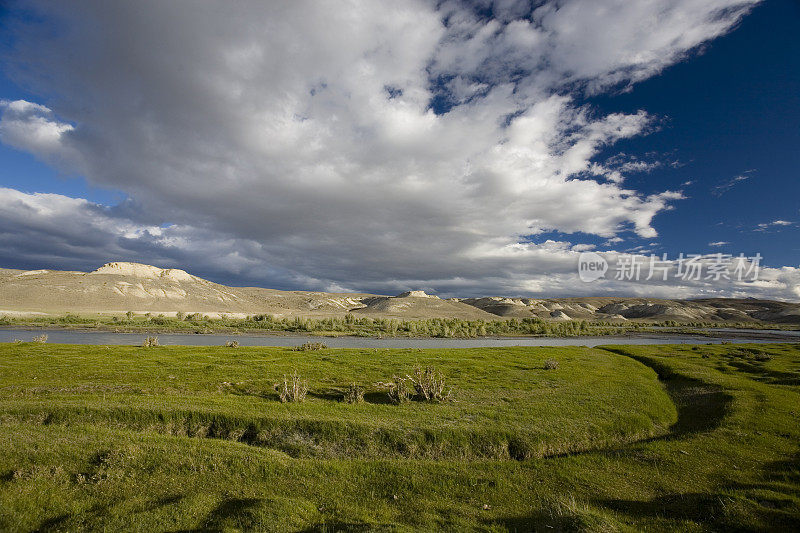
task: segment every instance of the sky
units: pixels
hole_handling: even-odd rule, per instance
[[[800,2],[789,0],[657,0],[427,1],[276,2],[140,1],[135,3],[10,1],[0,10],[0,268],[92,270],[109,261],[132,261],[183,269],[216,282],[287,289],[394,293],[419,288],[443,296],[555,296],[750,297],[800,300],[800,39]],[[606,265],[602,278],[586,280],[579,269],[592,260]]]

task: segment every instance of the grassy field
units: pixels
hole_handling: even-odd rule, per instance
[[[506,531],[603,530],[732,530],[797,529],[800,524],[800,349],[797,345],[625,346],[598,348],[506,348],[455,350],[325,350],[301,352],[278,348],[76,346],[24,343],[0,345],[0,530],[183,530],[349,531],[464,530]],[[391,403],[381,383],[418,367],[435,366],[453,389],[451,401]],[[309,394],[303,403],[281,403],[273,386],[295,370],[309,385]],[[353,382],[365,388],[364,402],[350,404],[340,400]]]

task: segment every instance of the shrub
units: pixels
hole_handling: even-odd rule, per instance
[[[134,314],[132,311],[127,311],[125,314],[127,319],[130,320],[133,318]]]
[[[544,363],[543,368],[546,370],[553,370],[557,369],[559,366],[559,362],[553,359],[546,359]]]
[[[346,389],[343,395],[343,401],[348,404],[361,403],[364,398],[364,388],[354,383]]]
[[[145,347],[155,347],[159,346],[158,337],[154,336],[149,336],[145,338],[145,339],[142,346]]]
[[[46,343],[48,339],[48,335],[44,333],[43,334],[36,336],[33,337],[32,342],[42,343]]]
[[[231,348],[238,348],[239,346],[239,344],[237,340],[230,340],[232,341],[227,341],[225,346]]]
[[[274,386],[279,395],[280,400],[284,403],[289,402],[303,402],[307,394],[308,390],[307,382],[300,379],[296,369],[290,377],[284,375],[283,384],[279,383]]]
[[[297,351],[315,351],[325,349],[328,347],[323,343],[317,342],[311,343],[307,342],[299,346],[292,348],[292,350]]]
[[[417,396],[426,401],[444,401],[450,399],[452,390],[445,391],[445,380],[443,375],[432,367],[420,368],[422,367],[415,367],[413,376],[407,376],[408,380],[412,383],[416,392]]]
[[[408,378],[404,378],[399,376],[393,376],[392,381],[385,383],[381,383],[387,390],[387,395],[392,403],[399,404],[409,401],[412,397],[412,389],[408,382]]]
[[[176,314],[176,316],[177,320],[182,321],[186,318],[186,314],[184,312],[180,311],[179,310]]]

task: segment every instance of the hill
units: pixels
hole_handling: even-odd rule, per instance
[[[255,287],[230,287],[206,280],[179,269],[165,269],[137,263],[111,262],[91,272],[0,269],[0,314],[10,316],[40,314],[82,313],[119,314],[128,312],[173,315],[179,312],[206,314],[213,317],[225,314],[233,317],[257,314],[271,314],[277,317],[340,317],[349,313],[364,316],[406,319],[455,318],[466,320],[490,320],[499,318],[536,318],[555,321],[584,320],[623,323],[630,320],[659,322],[800,323],[800,303],[747,299],[723,299],[676,300],[649,298],[594,297],[541,299],[497,297],[442,299],[419,290],[410,290],[396,296],[355,293],[337,293],[302,291],[285,291]]]

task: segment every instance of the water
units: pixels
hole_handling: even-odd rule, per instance
[[[787,342],[788,339],[766,335],[780,332],[755,331],[766,334],[764,338],[715,338],[687,335],[666,335],[652,334],[643,336],[551,337],[489,337],[470,339],[393,337],[395,338],[345,337],[332,338],[312,336],[288,335],[284,336],[212,334],[158,334],[159,345],[213,346],[223,345],[229,340],[237,340],[241,346],[267,346],[288,347],[300,345],[307,342],[321,342],[332,348],[393,348],[408,349],[497,347],[518,346],[594,346],[606,344],[626,344],[637,345],[660,344],[700,344],[728,342],[736,343],[755,342]],[[100,331],[0,329],[0,342],[12,342],[16,339],[30,341],[36,336],[47,333],[49,343],[104,345],[141,345],[147,333],[120,333]]]
[[[719,333],[732,333],[730,332],[749,333],[758,335],[761,334],[776,334],[791,337],[800,337],[800,330],[771,330],[738,328],[712,328],[707,330],[707,331]]]

